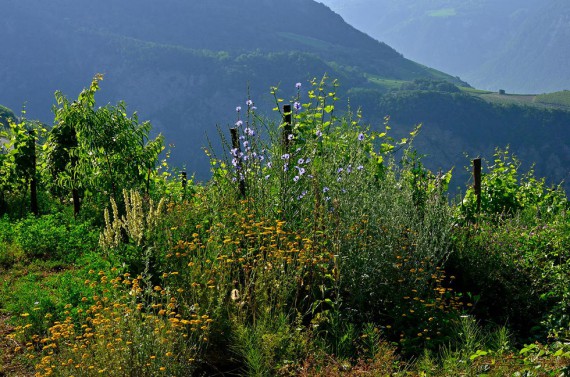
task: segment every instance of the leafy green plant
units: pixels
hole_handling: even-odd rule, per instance
[[[99,89],[99,83],[102,79],[102,75],[96,75],[89,88],[82,91],[76,101],[71,102],[60,92],[56,92],[57,107],[54,107],[55,125],[49,135],[45,145],[46,155],[44,162],[44,169],[51,178],[52,188],[61,194],[62,190],[71,190],[76,215],[78,214],[80,201],[91,197],[96,206],[107,203],[110,197],[119,200],[123,189],[144,189],[148,194],[158,160],[158,156],[163,149],[161,136],[151,140],[149,136],[150,122],[139,123],[137,115],[127,116],[126,105],[122,102],[115,106],[108,105],[104,107],[95,108],[95,94]]]
[[[63,213],[45,215],[38,218],[30,217],[20,220],[16,228],[15,242],[19,245],[27,256],[33,258],[49,258],[58,259],[69,262],[72,262],[82,255],[96,249],[97,245],[98,232],[90,227],[89,223],[84,223],[67,218]]]

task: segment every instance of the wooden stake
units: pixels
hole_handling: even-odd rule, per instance
[[[482,159],[478,158],[473,160],[473,168],[474,186],[473,186],[477,200],[477,212],[480,212],[481,206],[481,160]]]

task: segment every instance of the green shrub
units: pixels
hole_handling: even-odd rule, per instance
[[[79,257],[84,254],[95,250],[97,246],[98,232],[87,223],[76,222],[73,218],[66,217],[62,213],[45,215],[37,218],[33,217],[29,217],[18,222],[16,226],[16,233],[15,240],[27,256],[33,258],[49,258],[58,259],[69,262],[73,262]]]

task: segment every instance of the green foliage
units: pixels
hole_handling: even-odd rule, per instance
[[[16,117],[12,110],[4,106],[0,105],[0,131],[3,131],[9,128],[9,124],[10,122],[14,122],[16,121]]]
[[[570,108],[570,92],[568,89],[563,91],[556,92],[554,93],[542,94],[535,97],[534,101],[540,103],[551,105],[558,106],[565,108]]]
[[[259,116],[251,99],[236,111],[235,126],[220,158],[208,150],[213,178],[205,186],[186,181],[186,187],[166,165],[151,173],[149,184],[120,181],[122,198],[114,195],[107,179],[85,178],[79,186],[92,205],[108,196],[98,248],[95,242],[100,229],[63,213],[0,222],[0,263],[11,268],[1,287],[0,305],[13,314],[16,327],[9,337],[40,375],[97,374],[122,375],[127,370],[138,375],[236,373],[259,376],[300,374],[314,376],[369,375],[454,375],[479,373],[510,375],[534,368],[547,374],[566,365],[569,307],[567,263],[570,246],[567,200],[562,191],[550,191],[530,173],[519,176],[519,163],[506,152],[497,152],[495,163],[484,176],[486,201],[481,214],[474,214],[469,191],[462,205],[449,204],[446,192],[452,172],[434,174],[424,166],[422,157],[410,146],[420,127],[401,140],[392,139],[388,117],[381,133],[360,125],[360,112],[338,115],[337,81],[312,80],[306,92],[297,85],[297,95],[285,102],[273,87],[278,123]],[[76,126],[76,144],[64,124],[88,124],[101,110],[93,110],[92,93],[86,90],[74,105],[64,101],[61,113],[71,116],[51,134],[49,155],[58,175],[65,175],[85,162],[72,150],[102,145],[93,158],[112,161],[113,146],[93,135],[92,143],[81,144],[83,126]],[[524,346],[519,356],[516,349],[531,340],[553,345]],[[53,192],[58,196],[74,186],[60,186]],[[416,363],[399,359],[398,355],[418,358]],[[109,190],[106,195],[95,194],[99,186]],[[291,112],[281,106],[289,101]],[[70,174],[62,182],[73,182]]]
[[[447,81],[441,80],[420,79],[416,79],[412,82],[406,82],[401,85],[400,90],[411,90],[434,91],[440,92],[457,93],[461,90],[455,85]]]
[[[38,218],[32,217],[25,218],[18,222],[15,228],[15,241],[29,258],[39,258],[56,259],[71,263],[81,256],[92,251],[96,248],[98,236],[98,232],[91,227],[88,223],[77,222],[61,213],[57,214],[51,214],[42,216]]]
[[[144,189],[148,194],[158,160],[158,155],[163,149],[161,137],[149,140],[150,123],[146,122],[139,124],[136,114],[131,117],[127,116],[125,103],[120,103],[116,106],[109,105],[95,109],[95,94],[99,89],[99,83],[102,79],[102,75],[96,75],[90,87],[82,91],[76,101],[71,102],[60,93],[56,93],[57,106],[54,110],[56,123],[49,136],[45,146],[46,156],[44,167],[53,179],[52,187],[61,190],[78,190],[95,205],[113,198],[118,199],[123,189]]]
[[[509,150],[496,150],[494,164],[487,167],[488,172],[482,174],[481,207],[481,215],[493,218],[502,217],[510,217],[521,212],[533,217],[551,218],[568,209],[569,205],[567,198],[561,187],[549,189],[546,185],[544,180],[535,179],[533,170],[519,176],[520,163],[515,156],[511,156]],[[467,192],[460,208],[460,214],[466,221],[473,221],[477,215],[477,208],[476,197],[472,187]]]

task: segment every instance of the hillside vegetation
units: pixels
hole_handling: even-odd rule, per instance
[[[339,79],[338,96],[360,106],[375,131],[382,131],[384,117],[391,114],[394,131],[401,136],[419,123],[423,123],[422,133],[416,138],[427,158],[424,163],[433,170],[455,168],[456,176],[452,188],[462,186],[467,178],[458,176],[464,163],[463,152],[490,158],[495,146],[505,147],[508,143],[527,168],[547,150],[546,161],[536,168],[537,174],[547,177],[550,183],[569,182],[568,127],[570,116],[551,116],[550,107],[534,117],[542,134],[537,140],[524,137],[526,131],[511,133],[508,140],[496,137],[496,130],[511,129],[526,117],[525,102],[493,111],[504,115],[492,120],[493,128],[487,127],[489,111],[485,102],[465,100],[470,104],[468,113],[454,101],[440,101],[442,91],[429,89],[422,95],[440,103],[440,113],[454,115],[435,122],[428,112],[408,106],[406,122],[400,121],[400,105],[393,101],[392,91],[420,80],[444,81],[471,92],[466,83],[449,75],[406,59],[390,47],[353,28],[325,6],[311,0],[290,0],[280,3],[250,0],[193,2],[170,0],[159,3],[151,1],[69,1],[10,0],[1,2],[0,12],[6,15],[0,22],[5,47],[0,51],[0,83],[5,90],[0,93],[0,104],[19,110],[25,104],[28,117],[51,125],[54,92],[74,93],[80,91],[84,81],[98,71],[104,73],[106,90],[101,94],[100,103],[116,103],[120,98],[139,110],[139,118],[152,121],[154,133],[162,133],[171,152],[171,164],[183,168],[202,181],[210,178],[209,160],[200,148],[212,142],[214,151],[222,149],[217,137],[217,125],[226,128],[234,122],[227,112],[248,93],[260,107],[272,106],[268,88],[281,82],[307,82],[326,73]],[[480,127],[480,143],[471,143],[472,127]],[[294,95],[285,85],[279,93],[283,96]],[[463,125],[459,118],[469,121],[469,128]],[[338,110],[347,110],[345,100]]]
[[[293,95],[283,100],[273,88],[275,117],[266,117],[251,96],[233,106],[231,132],[221,131],[222,154],[208,150],[212,179],[200,185],[159,159],[163,138],[152,138],[150,125],[128,112],[124,102],[100,106],[96,98],[103,77],[99,75],[73,100],[57,92],[53,129],[25,119],[10,123],[8,154],[0,154],[1,185],[0,252],[0,373],[11,376],[187,376],[232,375],[255,376],[373,376],[528,375],[564,375],[570,371],[570,277],[567,272],[570,246],[569,202],[563,190],[549,187],[531,171],[522,172],[518,159],[508,150],[496,150],[494,158],[484,164],[480,195],[468,187],[464,195],[453,200],[447,192],[452,171],[434,173],[425,167],[413,144],[419,130],[414,128],[405,138],[393,138],[387,118],[380,133],[362,123],[360,112],[339,114],[335,80],[313,80],[309,85],[291,84]]]

